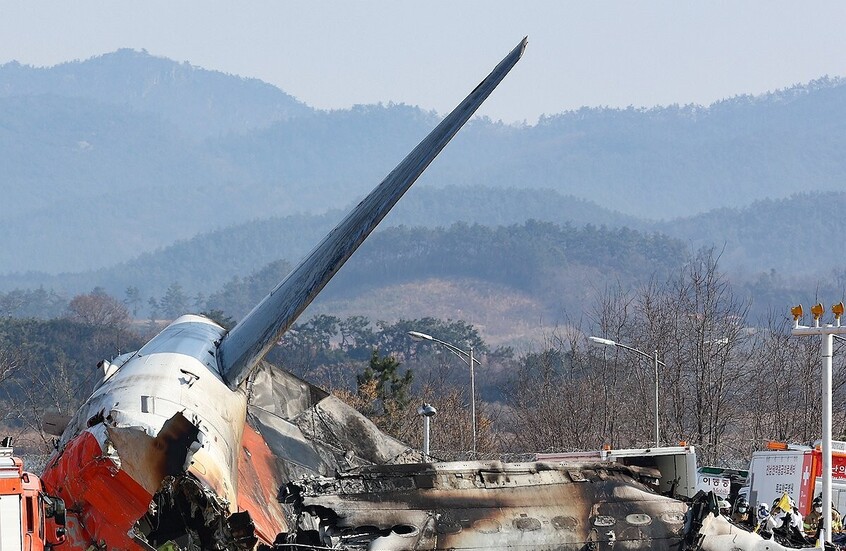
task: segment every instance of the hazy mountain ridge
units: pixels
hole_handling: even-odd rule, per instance
[[[801,190],[841,190],[846,174],[846,159],[839,153],[846,144],[846,86],[838,79],[827,86],[814,85],[799,94],[799,86],[785,92],[756,97],[746,96],[718,102],[707,108],[694,106],[620,110],[586,109],[545,118],[527,131],[547,138],[544,146],[532,149],[522,162],[547,166],[547,174],[567,174],[568,182],[555,188],[570,193],[580,182],[591,181],[592,198],[601,204],[629,213],[638,212],[652,218],[667,219],[723,207],[745,206],[758,199],[786,197]],[[547,181],[536,180],[536,185],[547,186]]]
[[[314,111],[270,85],[127,50],[41,70],[12,63],[0,67],[0,160],[3,164],[0,230],[0,272],[40,270],[56,273],[109,267],[198,234],[255,220],[345,207],[371,189],[437,121],[436,115],[405,105],[360,106],[344,111]],[[707,106],[673,106],[648,109],[584,109],[546,117],[534,126],[513,126],[478,118],[470,123],[423,176],[417,188],[486,189],[549,189],[589,210],[588,201],[626,214],[628,221],[598,220],[594,223],[650,227],[635,217],[670,220],[721,208],[735,208],[768,198],[785,198],[801,190],[840,191],[846,171],[846,89],[840,79],[823,79],[770,94],[732,98]],[[564,222],[523,198],[510,206],[508,223],[535,218]],[[449,218],[471,220],[475,204],[452,198],[417,215],[449,208]],[[205,130],[192,129],[200,113]],[[255,110],[248,117],[234,106]]]
[[[742,209],[719,209],[709,213],[656,224],[641,223],[553,191],[512,189],[494,192],[485,188],[419,188],[413,188],[384,222],[372,239],[380,243],[379,234],[392,226],[429,228],[450,227],[458,221],[481,224],[491,228],[523,223],[522,212],[527,207],[537,215],[536,220],[569,227],[575,232],[587,225],[610,228],[634,227],[645,233],[657,232],[686,245],[672,254],[678,255],[712,246],[721,252],[721,268],[729,273],[735,283],[756,282],[765,276],[771,284],[788,287],[830,280],[842,267],[846,244],[832,235],[833,217],[818,214],[842,212],[846,205],[846,191],[798,194],[788,199],[762,201]],[[73,294],[100,286],[119,296],[127,286],[135,286],[147,294],[161,295],[173,281],[194,293],[212,294],[232,277],[244,277],[279,259],[296,262],[343,217],[344,209],[320,215],[296,215],[258,220],[209,232],[101,270],[56,275],[31,273],[0,276],[0,290],[42,286]],[[596,243],[597,254],[605,254],[615,243]],[[456,242],[452,247],[473,246]],[[771,280],[778,273],[778,281]]]
[[[86,292],[95,286],[101,286],[118,295],[128,286],[136,286],[146,292],[160,294],[175,280],[184,286],[207,294],[216,290],[232,276],[248,274],[270,262],[280,259],[296,262],[312,248],[345,214],[345,208],[320,215],[303,214],[269,218],[227,227],[179,241],[155,251],[141,254],[130,260],[103,269],[53,275],[34,272],[0,275],[0,290],[43,285],[70,293]],[[529,207],[538,215],[537,219],[561,224],[570,222],[578,227],[588,223],[612,226],[636,226],[636,220],[617,213],[610,212],[584,201],[562,196],[552,190],[503,190],[492,193],[487,187],[449,188],[414,187],[383,222],[378,231],[397,225],[429,227],[448,226],[460,221],[498,226],[525,222],[521,209]]]
[[[136,110],[156,113],[179,127],[185,136],[195,139],[265,127],[273,122],[311,113],[312,109],[288,94],[260,80],[239,77],[194,66],[186,62],[178,63],[166,58],[153,56],[144,51],[123,49],[82,61],[74,61],[47,68],[37,68],[13,62],[0,66],[0,97],[49,94],[69,98],[86,98],[102,103],[128,106]]]
[[[799,279],[809,276],[831,276],[834,270],[843,270],[846,265],[846,240],[839,235],[839,213],[846,212],[846,191],[836,192],[812,192],[796,194],[784,199],[764,199],[744,208],[721,208],[706,213],[655,224],[652,228],[684,241],[694,248],[712,245],[724,250],[721,260],[737,279],[753,279],[763,273],[775,272],[790,279]]]

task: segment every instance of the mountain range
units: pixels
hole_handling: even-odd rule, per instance
[[[160,294],[174,280],[197,292],[212,293],[232,277],[246,275],[277,259],[294,262],[439,121],[437,114],[401,104],[357,106],[347,110],[320,111],[264,82],[228,75],[130,50],[40,69],[11,62],[0,68],[0,262],[0,290],[41,285],[74,293],[100,285],[117,292],[132,284]],[[495,227],[541,220],[577,230],[583,226],[627,228],[680,241],[690,250],[713,246],[722,251],[721,264],[740,283],[776,274],[792,284],[809,284],[842,272],[844,247],[836,232],[845,202],[846,84],[839,79],[823,78],[760,96],[738,96],[709,105],[619,109],[589,108],[545,116],[535,125],[509,125],[483,118],[472,120],[384,222],[384,227],[446,228],[457,222]]]

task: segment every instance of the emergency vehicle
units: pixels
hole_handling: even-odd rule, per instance
[[[803,516],[810,512],[814,497],[821,492],[822,454],[820,448],[777,442],[769,442],[766,450],[754,452],[750,464],[748,498],[750,504],[756,505],[764,503],[769,506],[785,492],[792,498]],[[832,506],[842,512],[846,511],[846,442],[832,442]]]
[[[60,498],[49,496],[44,492],[41,480],[36,475],[24,471],[22,459],[13,456],[13,449],[7,439],[0,448],[0,551],[43,551],[65,542],[65,504]]]

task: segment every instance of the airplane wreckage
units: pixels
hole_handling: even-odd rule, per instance
[[[448,549],[592,550],[631,549],[779,550],[783,546],[738,528],[704,508],[659,495],[641,481],[655,473],[614,464],[510,463],[475,461],[431,464],[420,452],[380,432],[369,420],[331,395],[261,360],[521,57],[526,45],[526,38],[274,289],[229,332],[203,316],[187,315],[178,318],[137,351],[102,363],[104,377],[74,417],[55,427],[59,443],[43,474],[44,485],[67,504],[65,550],[249,550],[254,548],[379,550]]]

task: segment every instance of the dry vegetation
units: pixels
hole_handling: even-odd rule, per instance
[[[304,318],[319,314],[330,314],[340,317],[362,315],[374,321],[379,320],[392,323],[400,319],[412,319],[426,317],[441,319],[460,319],[472,324],[491,347],[512,346],[516,349],[531,349],[543,342],[544,335],[554,328],[547,322],[553,317],[544,304],[528,295],[508,286],[470,278],[450,280],[430,278],[425,280],[392,285],[362,293],[354,298],[330,301],[318,301],[305,313]]]

